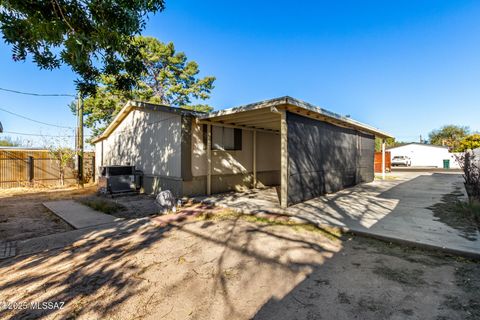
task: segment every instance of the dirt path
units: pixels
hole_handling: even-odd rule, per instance
[[[53,200],[68,199],[74,198],[81,195],[93,193],[96,189],[92,188],[79,189],[75,188],[59,189],[28,189],[8,189],[0,190],[0,241],[8,241],[21,240],[56,233],[72,230],[70,226],[52,213],[42,205],[42,202]]]
[[[478,263],[434,253],[417,250],[352,236],[337,239],[332,235],[290,227],[248,222],[240,218],[217,221],[192,220],[164,227],[151,223],[143,224],[99,236],[80,247],[72,247],[27,257],[21,257],[0,263],[0,297],[8,301],[35,301],[66,302],[62,310],[0,310],[0,318],[24,318],[61,319],[72,317],[83,319],[113,318],[118,319],[349,319],[474,319],[480,317],[478,294],[480,287],[480,267]]]

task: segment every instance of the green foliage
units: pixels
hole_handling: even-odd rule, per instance
[[[198,105],[192,105],[192,99],[201,100],[209,99],[215,78],[210,76],[199,79],[197,78],[199,71],[198,64],[193,61],[187,61],[186,55],[182,52],[176,52],[175,48],[173,43],[164,44],[155,38],[151,37],[136,37],[134,43],[140,47],[142,60],[146,67],[146,72],[142,74],[141,80],[139,86],[145,96],[150,95],[150,100],[161,104],[192,108],[196,110],[204,108],[204,106]]]
[[[128,100],[137,100],[180,107],[197,111],[203,111],[207,112],[213,110],[210,106],[203,104],[195,104],[194,101],[209,99],[215,78],[210,76],[198,78],[199,71],[198,64],[193,61],[189,61],[183,52],[176,52],[173,43],[164,44],[155,38],[138,36],[134,40],[135,45],[141,48],[139,58],[145,66],[145,69],[133,90],[119,90],[114,84],[114,79],[106,74],[101,77],[101,84],[98,88],[95,95],[91,95],[84,100],[85,125],[92,129],[94,136],[99,135],[121,109]],[[71,104],[71,110],[75,112],[75,105]]]
[[[405,144],[406,143],[395,141],[395,138],[387,138],[385,142],[386,146],[386,148],[396,147],[397,146]],[[377,137],[375,139],[375,150],[376,152],[380,152],[382,149],[382,139]]]
[[[454,150],[457,152],[463,152],[468,150],[472,150],[478,148],[480,148],[480,134],[472,134],[465,137],[460,141],[458,147]]]
[[[131,41],[133,36],[138,35],[145,27],[147,14],[151,12],[155,13],[164,9],[164,0],[99,1],[91,0],[78,1],[74,0],[50,0],[22,1],[0,0],[0,27],[4,41],[12,46],[13,61],[24,61],[30,54],[39,68],[51,70],[59,67],[63,64],[70,66],[72,70],[81,77],[77,81],[77,88],[84,93],[93,93],[101,73],[113,77],[116,87],[124,90],[130,88],[135,84],[137,76],[144,72],[144,66],[138,58],[141,48],[137,46]]]
[[[455,152],[459,146],[460,142],[464,137],[468,135],[470,131],[468,127],[464,126],[452,125],[446,125],[438,129],[433,131],[429,133],[429,139],[431,144],[436,145],[440,145],[447,146]]]
[[[7,147],[13,147],[20,146],[21,144],[21,142],[17,139],[18,140],[13,140],[13,139],[9,137],[5,137],[1,139],[0,140],[0,146]]]

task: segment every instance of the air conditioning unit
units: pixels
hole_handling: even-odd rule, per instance
[[[105,194],[113,194],[124,193],[137,192],[141,187],[141,185],[143,173],[139,170],[135,170],[135,166],[113,165],[109,166],[104,166],[100,167],[100,175],[98,183],[98,192]]]

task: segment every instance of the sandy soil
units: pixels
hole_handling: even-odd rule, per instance
[[[53,200],[70,199],[83,195],[95,192],[95,187],[80,189],[74,187],[69,188],[47,188],[43,189],[37,188],[26,188],[0,189],[0,241],[7,241],[20,240],[61,232],[72,230],[70,226],[52,213],[42,205],[42,202]]]
[[[327,233],[303,230],[294,226],[277,226],[234,218],[223,220],[200,220],[196,219],[162,226],[152,222],[143,223],[121,230],[103,233],[80,246],[73,246],[60,250],[0,262],[0,299],[16,302],[46,301],[66,303],[62,310],[0,310],[0,318],[85,319],[290,319],[478,319],[480,315],[478,296],[480,288],[480,267],[478,263],[450,256],[388,244],[378,241],[348,235],[338,239]]]

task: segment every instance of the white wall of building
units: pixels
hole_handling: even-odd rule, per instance
[[[134,165],[148,175],[153,175],[175,177],[181,177],[181,115],[164,112],[147,110],[140,110],[136,109],[129,113],[112,133],[109,137],[95,144],[96,158],[96,162],[97,168],[102,165]]]
[[[391,153],[391,157],[400,156],[407,156],[411,158],[412,166],[421,167],[432,167],[443,168],[443,160],[450,160],[450,168],[460,168],[460,167],[453,153],[450,153],[446,147],[435,146],[424,144],[409,144],[406,145],[388,149]]]

